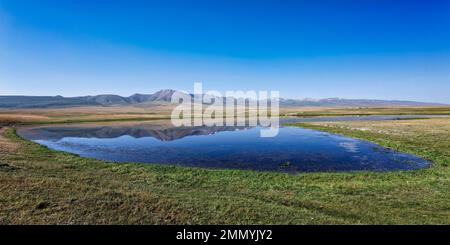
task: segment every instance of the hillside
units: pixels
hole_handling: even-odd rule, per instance
[[[177,90],[168,89],[164,89],[151,94],[141,94],[137,93],[127,97],[111,94],[107,94],[92,96],[68,97],[56,96],[0,96],[0,108],[49,108],[68,107],[91,106],[114,106],[137,105],[165,104],[170,103],[171,97]],[[403,106],[438,106],[442,104],[432,103],[411,101],[389,100],[354,99],[331,98],[321,99],[282,99],[280,101],[280,106],[285,107],[319,106],[330,107],[368,107]]]

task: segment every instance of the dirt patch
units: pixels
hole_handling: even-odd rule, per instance
[[[19,147],[19,144],[15,142],[13,142],[5,137],[4,136],[4,132],[6,128],[0,128],[0,154],[17,151]]]

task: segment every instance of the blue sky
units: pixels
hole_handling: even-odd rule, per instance
[[[334,97],[414,100],[450,103],[450,1],[386,1],[352,1],[348,0],[334,1],[255,1],[220,0],[212,1],[98,1],[0,0],[0,94],[51,95],[71,96],[107,93],[129,95],[136,92],[150,93],[163,88],[170,88],[191,91],[195,81],[203,81],[205,89],[226,90],[259,90],[264,89],[279,90],[282,97],[297,98],[311,97],[316,98]]]

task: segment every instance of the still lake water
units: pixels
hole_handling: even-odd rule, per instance
[[[114,124],[89,124],[49,126],[43,126],[19,129],[19,135],[53,149],[72,153],[85,157],[118,162],[131,162],[152,163],[198,167],[290,172],[349,171],[363,170],[374,171],[410,170],[429,166],[429,162],[414,155],[396,152],[365,141],[297,127],[281,127],[278,136],[271,138],[260,138],[260,128],[238,127],[186,127],[176,128],[167,124],[155,124],[153,121],[129,124],[118,123]]]

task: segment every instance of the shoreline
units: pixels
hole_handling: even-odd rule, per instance
[[[0,157],[0,162],[9,164],[15,168],[0,167],[1,190],[4,206],[0,206],[0,223],[7,224],[196,224],[449,224],[450,216],[446,208],[450,203],[449,195],[450,170],[447,165],[450,159],[445,143],[450,137],[439,132],[447,132],[449,119],[431,119],[427,120],[390,121],[374,122],[375,127],[381,125],[387,129],[406,130],[403,124],[412,125],[404,133],[413,132],[412,136],[400,137],[375,131],[356,132],[343,128],[331,130],[368,138],[382,143],[386,146],[396,146],[402,149],[415,150],[419,156],[431,157],[436,164],[430,168],[412,171],[401,171],[382,173],[361,172],[341,173],[301,173],[297,175],[277,173],[237,170],[218,170],[137,164],[119,164],[83,158],[66,153],[54,151],[34,143],[19,139],[8,131],[4,133],[7,139],[20,144],[17,151],[8,151]],[[369,122],[358,122],[349,124],[356,125]],[[418,142],[415,137],[419,137],[422,142]]]

